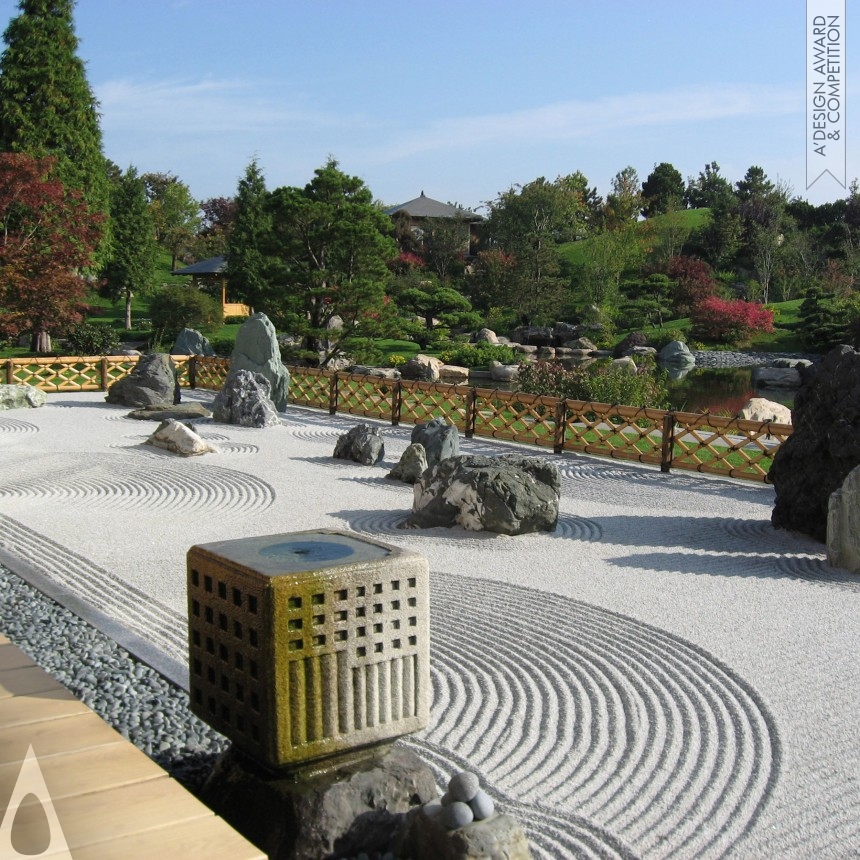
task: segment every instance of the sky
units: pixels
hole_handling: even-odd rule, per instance
[[[377,199],[392,206],[421,194],[477,210],[511,187],[580,170],[605,196],[616,173],[631,164],[643,181],[658,163],[671,162],[686,179],[714,160],[733,183],[754,163],[792,187],[794,194],[816,204],[845,197],[848,192],[827,174],[806,190],[806,0],[601,0],[431,0],[422,4],[391,0],[79,0],[74,14],[79,50],[100,107],[105,155],[123,168],[172,173],[188,184],[196,199],[233,195],[248,162],[256,157],[270,188],[306,184],[331,155],[347,173],[361,177]],[[860,174],[858,111],[847,114],[847,181]],[[856,66],[848,65],[846,107],[860,97]],[[18,14],[16,1],[0,0],[0,22]]]

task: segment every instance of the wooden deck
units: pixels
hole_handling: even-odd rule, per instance
[[[166,773],[0,634],[0,859],[28,856],[101,860],[180,857],[187,860],[267,860],[265,856]],[[20,804],[14,817],[6,815],[14,794]],[[49,803],[40,803],[40,772]],[[32,757],[24,769],[31,745],[39,768],[35,770]],[[61,833],[52,830],[51,805]]]

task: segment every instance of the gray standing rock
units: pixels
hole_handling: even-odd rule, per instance
[[[177,336],[173,346],[169,352],[174,355],[214,356],[214,352],[208,339],[198,331],[190,328],[183,328]]]
[[[338,438],[333,455],[336,459],[347,459],[365,465],[374,465],[384,458],[384,443],[379,428],[362,423],[354,427]]]
[[[686,343],[677,340],[673,340],[666,344],[659,353],[658,357],[661,364],[671,365],[681,367],[692,367],[696,363],[695,359]]]
[[[398,463],[392,471],[388,473],[387,478],[410,484],[414,484],[427,468],[427,461],[426,454],[423,444],[415,443],[409,445],[402,454]]]
[[[427,422],[418,424],[412,429],[410,441],[422,445],[425,451],[428,468],[435,466],[441,461],[459,455],[459,434],[456,426],[448,424],[444,418],[438,417]]]
[[[828,560],[831,565],[849,570],[850,572],[860,574],[860,465],[849,473],[841,487],[832,494],[829,501],[827,529],[827,550]]]
[[[275,328],[264,313],[255,313],[244,322],[238,331],[234,350],[231,356],[231,370],[247,370],[264,376],[270,383],[270,398],[277,411],[283,411],[288,404],[289,374],[281,360],[280,349]]]
[[[47,398],[45,393],[39,389],[29,384],[1,384],[0,389],[0,411],[21,408],[36,408],[44,406]]]
[[[822,360],[803,371],[803,383],[795,397],[792,413],[794,432],[779,449],[769,472],[768,480],[774,484],[776,497],[771,521],[775,527],[794,530],[810,535],[823,543],[826,539],[829,501],[832,494],[841,487],[849,473],[860,464],[860,352],[844,344],[833,349]]]
[[[167,353],[157,353],[140,357],[135,367],[128,376],[118,380],[109,387],[106,402],[137,408],[159,405],[176,404],[180,403],[180,392],[175,365]]]
[[[218,422],[250,427],[261,428],[280,424],[280,419],[270,396],[271,387],[267,378],[260,374],[245,370],[231,370],[222,389],[216,396],[213,402],[213,419]]]
[[[461,526],[470,530],[484,530],[510,535],[539,531],[553,531],[557,523],[560,495],[560,475],[557,467],[545,460],[514,455],[490,457],[472,455],[453,457],[426,471],[415,485],[413,511],[404,523],[404,528],[424,528]]]

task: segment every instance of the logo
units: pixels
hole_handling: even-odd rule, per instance
[[[31,744],[23,762],[0,827],[0,860],[30,860],[50,854],[53,860],[73,860],[35,753]],[[48,833],[34,833],[26,820],[15,829],[15,821],[23,800],[33,794],[41,805],[48,827]],[[36,805],[29,801],[24,808],[25,812]],[[39,832],[43,829],[37,825]]]

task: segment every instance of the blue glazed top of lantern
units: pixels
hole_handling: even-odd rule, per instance
[[[390,556],[391,550],[358,537],[341,533],[315,532],[302,532],[240,539],[207,544],[202,547],[214,554],[241,564],[263,574],[274,576],[317,570],[349,563],[370,561]]]

